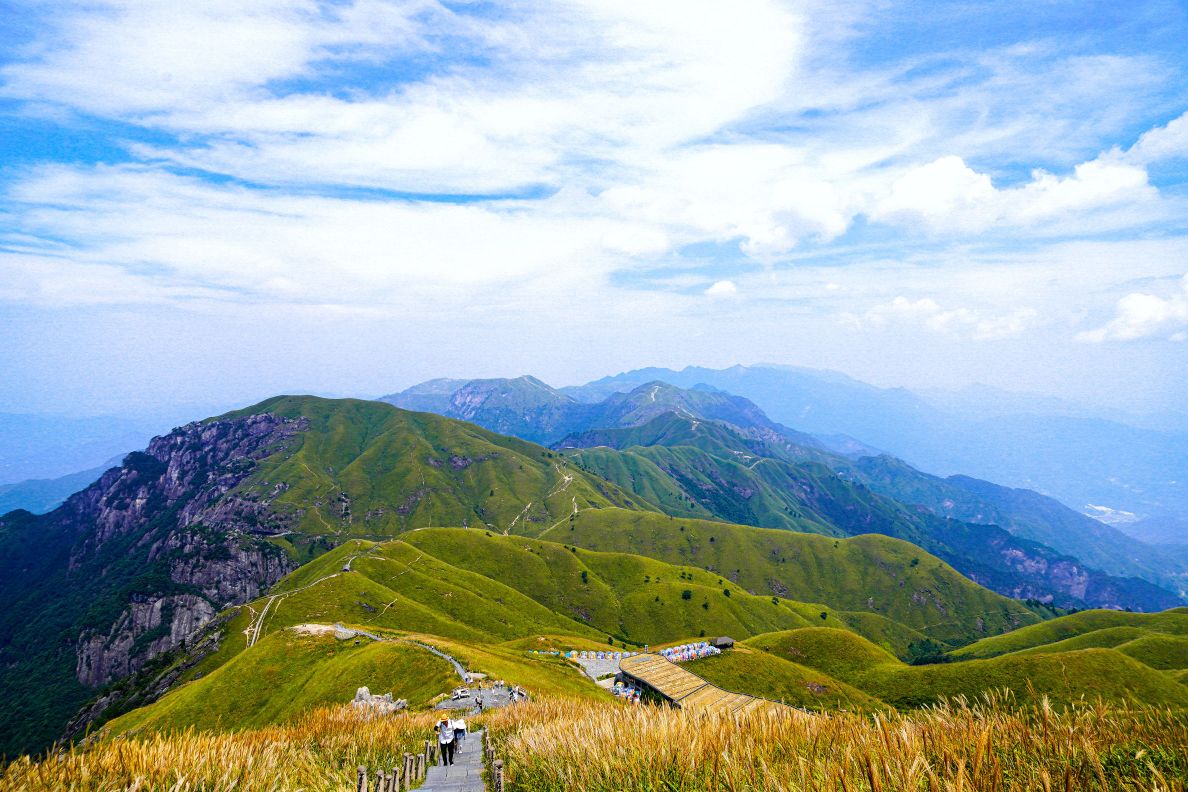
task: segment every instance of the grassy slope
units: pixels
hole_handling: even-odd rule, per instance
[[[637,553],[670,562],[712,569],[750,591],[767,596],[775,594],[806,602],[823,602],[841,611],[873,612],[944,642],[961,643],[1039,621],[1036,615],[1019,604],[974,584],[946,564],[909,543],[883,536],[867,535],[844,539],[609,509],[580,513],[575,521],[553,528],[541,537],[596,550]]]
[[[422,635],[423,640],[452,655],[470,669],[485,673],[492,679],[502,679],[522,687],[532,695],[589,700],[606,700],[610,695],[596,686],[574,664],[559,657],[544,655],[531,655],[525,650],[505,645],[463,643]],[[578,638],[575,645],[583,642]]]
[[[700,422],[696,431],[687,431],[693,422],[673,417],[673,423],[686,429],[687,436],[632,437],[629,433],[648,429],[618,430],[626,436],[606,438],[618,452],[602,447],[564,452],[582,469],[598,475],[661,506],[665,512],[681,517],[716,519],[742,524],[843,536],[849,527],[837,524],[838,515],[818,508],[822,502],[840,498],[875,512],[879,509],[868,493],[836,477],[825,467],[779,458],[777,449],[759,447],[726,428]]]
[[[1149,633],[1163,633],[1175,635],[1188,635],[1188,608],[1178,608],[1159,613],[1149,614],[1104,610],[1084,611],[1033,625],[1005,635],[989,637],[955,651],[951,654],[957,659],[984,658],[1052,644],[1103,630],[1117,628],[1134,628]],[[1125,633],[1127,641],[1139,636],[1137,633]],[[1110,634],[1104,634],[1102,640],[1111,640]],[[1090,643],[1089,645],[1118,645],[1105,643]]]
[[[1176,670],[1188,668],[1188,635],[1175,635],[1150,631],[1137,627],[1117,627],[1098,630],[1061,641],[1008,653],[1012,656],[1042,654],[1050,654],[1087,648],[1112,648],[1153,668],[1161,670]]]
[[[384,403],[359,400],[280,396],[223,417],[266,412],[309,421],[309,430],[301,433],[291,449],[264,459],[238,490],[258,498],[277,493],[273,504],[295,515],[298,533],[314,535],[385,537],[419,525],[490,525],[523,533],[539,532],[572,511],[574,502],[583,508],[617,505],[630,508],[655,508],[571,467],[566,460],[539,446],[436,415],[404,411]]]
[[[421,529],[405,536],[409,544],[455,567],[469,570],[508,585],[546,608],[609,635],[637,644],[658,644],[701,634],[746,636],[810,623],[806,617],[787,603],[753,595],[718,576],[692,567],[680,567],[645,557],[618,553],[601,553],[520,537],[505,537],[482,532],[451,529]]]
[[[353,697],[358,686],[366,685],[376,694],[392,692],[395,698],[406,698],[415,710],[459,683],[449,663],[402,638],[429,644],[450,654],[471,669],[521,686],[533,695],[577,699],[606,699],[607,693],[593,685],[573,664],[557,657],[528,654],[525,649],[506,645],[454,641],[436,636],[411,634],[378,643],[362,638],[359,645],[329,637],[301,636],[288,629],[273,633],[205,675],[181,685],[156,702],[121,716],[106,727],[111,735],[136,730],[169,730],[193,726],[199,729],[240,729],[287,721],[320,704],[345,703]],[[564,643],[597,645],[592,641],[575,638]]]
[[[816,670],[788,661],[773,654],[739,645],[736,649],[718,656],[703,659],[689,665],[690,670],[717,686],[727,690],[768,698],[809,710],[845,710],[863,712],[885,709],[886,705],[866,693]]]
[[[1188,708],[1188,689],[1160,672],[1114,650],[1095,648],[1063,653],[1022,656],[1017,655],[926,666],[908,666],[855,634],[828,628],[812,628],[760,636],[748,641],[747,645],[818,670],[899,708],[925,706],[942,698],[960,696],[972,699],[994,690],[1010,688],[1017,703],[1033,701],[1046,694],[1055,704],[1066,705],[1080,698],[1093,699],[1098,697],[1113,703],[1132,702],[1145,705]]]
[[[638,644],[685,640],[693,636],[726,634],[740,639],[761,633],[820,624],[857,625],[875,638],[884,637],[893,651],[918,634],[875,614],[844,614],[822,605],[753,595],[723,577],[692,566],[677,566],[641,556],[591,551],[550,542],[471,529],[420,529],[405,534],[403,539],[380,543],[354,540],[297,570],[278,584],[261,635],[268,636],[300,623],[341,623],[365,629],[423,634],[470,647],[518,642],[489,650],[522,655],[540,636],[565,648],[604,648],[608,634]],[[210,673],[245,650],[245,630],[271,598],[264,597],[239,610],[229,622],[218,652],[185,674],[183,680]],[[350,558],[351,572],[341,569]]]
[[[1178,635],[1152,634],[1141,637],[1117,647],[1119,651],[1153,668],[1164,670],[1179,670],[1188,668],[1188,635]]]
[[[888,652],[901,658],[909,657],[909,644],[924,641],[927,637],[923,633],[879,614],[869,612],[843,611],[837,614],[852,630]]]
[[[241,729],[286,721],[317,705],[349,702],[359,686],[368,686],[374,694],[392,692],[395,698],[406,698],[414,708],[423,705],[458,682],[450,664],[425,650],[408,644],[363,640],[359,645],[331,637],[302,635],[286,630],[267,637],[208,675],[174,690],[154,704],[127,714],[108,724],[111,734],[138,729],[163,730],[193,726],[199,729]]]

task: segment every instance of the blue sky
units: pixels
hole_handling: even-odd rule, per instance
[[[560,385],[638,366],[775,362],[837,369],[878,384],[958,388],[973,381],[1147,411],[1177,407],[1185,400],[1188,340],[1188,13],[1181,2],[701,2],[472,3],[280,0],[188,2],[0,3],[0,410],[98,412],[251,401],[282,390],[378,395],[429,377],[534,374]]]

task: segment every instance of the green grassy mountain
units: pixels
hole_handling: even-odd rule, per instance
[[[1188,636],[1188,608],[1176,608],[1165,612],[1148,614],[1098,610],[1080,612],[1032,625],[1006,635],[988,637],[954,651],[953,657],[960,659],[993,657],[1009,653],[1050,649],[1096,647],[1116,647],[1146,636]],[[1188,658],[1184,665],[1174,666],[1180,668],[1188,666]]]
[[[431,525],[485,525],[499,531],[530,533],[544,528],[573,511],[575,502],[580,509],[615,505],[655,509],[569,466],[564,458],[533,444],[433,414],[407,412],[379,402],[291,397],[279,397],[223,417],[231,420],[261,412],[304,423],[305,428],[297,434],[289,453],[264,458],[232,494],[267,503],[296,535],[389,537],[409,528]]]
[[[775,423],[751,401],[704,385],[685,390],[656,380],[633,383],[629,391],[602,394],[595,401],[580,401],[531,377],[513,380],[435,381],[387,398],[398,404],[423,404],[425,393],[436,394],[430,408],[530,439],[551,442],[568,428],[573,431],[553,443],[587,470],[676,515],[840,535],[879,532],[921,545],[975,580],[1009,596],[1053,603],[1065,607],[1105,607],[1157,610],[1181,604],[1188,572],[1174,556],[1154,550],[1036,493],[1005,488],[966,477],[937,478],[886,455],[852,458],[831,452],[815,438]],[[1078,550],[1083,549],[1099,565],[1082,563]]]
[[[1188,515],[1188,491],[1181,477],[1167,474],[1188,467],[1188,446],[1182,432],[1144,429],[1094,414],[1094,410],[1067,405],[1054,410],[1042,401],[984,388],[973,388],[943,407],[905,388],[878,388],[836,372],[784,366],[758,365],[714,369],[692,366],[679,371],[655,367],[632,371],[560,391],[580,401],[599,401],[616,392],[628,392],[641,384],[659,380],[681,387],[709,386],[745,397],[759,405],[772,419],[816,435],[844,434],[906,460],[924,470],[944,475],[962,473],[984,479],[1044,491],[1075,508],[1098,503],[1140,514]]]
[[[1010,690],[1016,703],[1028,703],[1046,695],[1057,706],[1081,699],[1100,699],[1117,704],[1129,703],[1188,709],[1188,689],[1166,674],[1113,649],[1092,648],[1048,654],[1004,656],[930,665],[907,665],[856,634],[825,627],[815,627],[755,637],[747,642],[747,646],[813,669],[898,708],[919,707],[957,696],[972,700],[997,690]]]
[[[846,594],[823,580],[815,589],[818,603],[752,592],[723,576],[692,564],[667,562],[632,553],[592,551],[570,544],[469,529],[425,528],[379,544],[355,539],[296,570],[264,596],[243,606],[220,627],[225,637],[218,651],[195,674],[226,662],[234,653],[263,637],[307,622],[348,624],[366,628],[432,635],[465,643],[497,643],[543,635],[561,635],[605,645],[608,639],[637,646],[677,641],[701,634],[745,636],[827,622],[889,644],[894,652],[922,634],[879,614],[846,613],[828,603],[846,600]],[[815,549],[815,564],[840,580],[854,559],[847,548],[828,541]],[[948,571],[948,586],[983,591]],[[599,521],[614,510],[584,512],[581,521]],[[1035,620],[1025,608],[1013,612],[1021,620]]]
[[[419,645],[426,643],[449,653],[471,668],[524,686],[535,694],[595,699],[606,695],[561,658],[529,653],[532,648],[606,648],[608,634],[617,645],[665,644],[707,632],[744,638],[737,651],[696,663],[695,671],[723,688],[779,699],[807,709],[867,711],[920,706],[957,695],[971,697],[1008,687],[1020,703],[1045,695],[1060,706],[1082,696],[1147,705],[1188,708],[1188,691],[1169,673],[1155,669],[1177,648],[1170,644],[1146,646],[1147,661],[1110,649],[1075,650],[920,666],[903,664],[885,636],[918,640],[924,635],[885,616],[757,594],[702,566],[693,548],[709,543],[740,557],[739,541],[720,532],[724,528],[759,539],[755,549],[771,551],[773,538],[798,537],[805,543],[779,549],[798,556],[792,574],[817,592],[822,601],[847,602],[853,569],[868,569],[865,589],[904,599],[893,608],[911,617],[924,580],[938,593],[917,617],[928,634],[946,635],[952,627],[935,617],[944,607],[998,606],[1008,618],[1035,619],[1026,611],[970,583],[927,555],[913,563],[896,555],[909,546],[876,535],[843,540],[684,520],[674,529],[687,543],[681,563],[475,529],[424,528],[384,542],[352,540],[286,576],[268,595],[235,609],[210,628],[215,651],[171,653],[179,672],[160,700],[123,714],[105,727],[111,733],[139,730],[243,728],[282,721],[314,705],[348,701],[359,685],[409,699],[415,709],[456,684],[449,666]],[[613,535],[631,529],[615,517],[613,509],[582,513],[575,521]],[[368,634],[342,640],[328,634],[336,622]],[[871,569],[891,570],[889,582],[868,574]],[[580,538],[582,528],[552,531]],[[713,542],[699,532],[713,527]]]
[[[540,537],[599,551],[628,552],[708,570],[760,596],[779,596],[801,601],[826,603],[844,618],[847,611],[878,615],[942,642],[958,644],[1039,621],[1039,617],[1023,605],[972,583],[944,562],[906,542],[871,533],[847,539],[618,510],[580,513],[571,521],[550,529]]]
[[[547,635],[642,645],[717,633],[743,637],[822,624],[856,632],[902,658],[926,638],[956,646],[1032,623],[1037,614],[958,575],[950,558],[967,564],[972,578],[1004,586],[978,563],[980,528],[917,513],[834,474],[774,425],[760,425],[745,400],[712,391],[685,392],[650,386],[599,407],[634,432],[665,431],[674,443],[565,454],[460,421],[374,402],[287,396],[177,428],[44,516],[17,511],[0,518],[0,678],[9,698],[0,718],[0,751],[11,753],[47,745],[87,701],[103,694],[74,724],[110,716],[221,667],[278,631],[308,622],[343,623],[454,642],[464,653],[490,652],[493,645]],[[739,520],[782,519],[783,532],[697,519],[701,509],[719,519],[739,498],[755,503]],[[1150,642],[1133,648],[1153,657],[1175,652],[1175,644]],[[875,531],[919,542],[925,550],[887,536],[842,536]],[[746,480],[755,475],[755,493],[736,492]],[[717,486],[721,500],[699,496]],[[697,418],[693,408],[721,417]]]
[[[671,413],[630,429],[596,430],[571,436],[564,442],[572,447],[564,452],[578,466],[654,502],[669,514],[836,535],[879,533],[909,541],[944,559],[965,575],[990,588],[1013,597],[1053,602],[1064,607],[1100,606],[1154,610],[1182,604],[1177,595],[1140,579],[1112,577],[1035,542],[1015,536],[998,526],[958,521],[877,493],[855,472],[861,465],[809,451],[824,461],[798,459],[784,448],[751,438],[729,425],[703,422]],[[917,476],[927,486],[931,477]]]
[[[103,687],[124,678],[193,637],[224,607],[251,600],[299,565],[354,536],[383,538],[425,525],[489,525],[497,532],[540,533],[576,510],[602,507],[657,508],[571,466],[545,448],[436,415],[410,413],[382,403],[282,396],[242,410],[180,428],[155,440],[52,512],[38,516],[18,510],[0,518],[0,681],[9,698],[0,715],[0,754],[42,747],[62,734],[68,719]]]

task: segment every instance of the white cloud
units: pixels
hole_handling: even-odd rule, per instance
[[[1038,312],[1031,308],[1019,308],[1004,314],[994,314],[963,307],[945,310],[932,298],[910,299],[899,295],[889,302],[873,306],[861,314],[841,313],[838,318],[843,324],[857,330],[915,326],[937,334],[965,336],[984,341],[997,340],[1018,336],[1031,326],[1037,318]]]
[[[445,16],[436,2],[383,2],[379,0],[356,0],[346,5],[321,4],[310,0],[255,0],[249,4],[232,0],[205,0],[200,3],[178,3],[167,0],[110,0],[97,3],[71,3],[57,9],[48,20],[52,32],[50,40],[32,48],[26,59],[5,66],[1,72],[5,95],[64,103],[91,112],[121,115],[164,114],[183,109],[195,112],[235,98],[272,81],[307,74],[314,62],[331,56],[337,48],[345,48],[355,58],[373,56],[385,50],[421,48],[415,18],[419,15]]]
[[[705,290],[705,294],[712,297],[733,297],[737,295],[738,290],[736,284],[729,280],[721,280],[714,283]]]
[[[1010,226],[1024,228],[1068,218],[1082,222],[1085,213],[1116,207],[1133,208],[1136,204],[1153,203],[1157,198],[1157,191],[1149,185],[1145,169],[1107,158],[1100,158],[1077,165],[1071,175],[1062,177],[1040,170],[1033,172],[1031,181],[1020,186],[1003,189],[995,188],[989,176],[970,169],[960,157],[950,155],[910,170],[892,184],[888,195],[877,203],[872,213],[873,218],[900,224],[921,221],[931,229],[942,231],[980,232],[995,227]]]
[[[579,203],[593,199],[565,192],[533,204],[530,212],[520,203],[456,204],[274,195],[131,167],[84,169],[57,167],[41,170],[13,193],[20,202],[19,224],[33,234],[8,241],[30,258],[23,266],[17,254],[6,260],[10,271],[20,269],[19,282],[29,284],[59,272],[70,262],[108,272],[120,270],[142,283],[171,283],[202,291],[206,297],[256,301],[407,305],[449,293],[452,301],[468,296],[485,303],[507,298],[488,293],[493,285],[509,290],[509,296],[530,285],[537,292],[587,289],[600,283],[625,246],[639,250],[664,244],[631,222],[585,214]],[[64,279],[53,288],[26,288],[28,299],[41,302],[55,295],[67,303],[87,299],[85,278],[76,298],[66,296]],[[145,289],[128,287],[125,300],[135,302],[145,295]],[[68,238],[68,249],[38,238]],[[531,305],[533,297],[527,294],[512,301]],[[52,271],[43,268],[50,257],[58,262]]]
[[[1180,293],[1162,297],[1156,295],[1136,292],[1122,297],[1117,303],[1114,317],[1102,327],[1079,333],[1077,339],[1085,342],[1100,343],[1107,341],[1130,341],[1154,337],[1164,337],[1174,341],[1181,341],[1188,326],[1188,274],[1182,279]]]
[[[1164,125],[1154,128],[1142,134],[1136,143],[1126,153],[1126,160],[1144,165],[1163,160],[1188,157],[1188,111]]]
[[[893,236],[921,226],[950,242],[1030,243],[1038,235],[1140,228],[1167,210],[1139,160],[1111,152],[1073,166],[1100,145],[1158,73],[1146,57],[1064,57],[1034,45],[981,52],[913,54],[879,69],[855,70],[847,52],[869,21],[870,4],[753,0],[736,3],[580,0],[510,5],[498,19],[478,17],[466,5],[372,0],[173,4],[158,0],[115,0],[60,7],[50,34],[0,72],[6,96],[64,105],[168,133],[131,149],[143,167],[42,169],[17,177],[9,219],[33,257],[119,271],[163,290],[127,289],[128,301],[224,290],[227,300],[396,302],[408,295],[504,288],[503,298],[564,283],[603,289],[612,271],[662,268],[685,244],[732,244],[771,275],[806,248],[835,244],[857,223],[872,219]],[[835,274],[814,289],[862,317],[903,288],[934,295],[936,306],[914,304],[918,325],[984,339],[1016,334],[1032,320],[1005,294],[975,310],[947,308],[966,298],[914,283],[911,260],[880,268],[869,286]],[[466,203],[342,199],[343,187],[367,186],[407,193],[500,193],[541,186],[545,198]],[[1029,163],[1039,150],[1062,175],[1038,171],[1024,184],[1000,188],[978,162]],[[269,189],[230,187],[173,175],[179,165],[268,185]],[[1004,266],[971,293],[982,295],[1013,282]],[[5,292],[44,302],[66,291],[24,288]],[[1135,147],[1165,150],[1174,123]],[[943,266],[969,278],[960,249]],[[911,233],[896,238],[897,258],[910,258]],[[317,80],[337,73],[343,78],[332,92]],[[351,81],[358,63],[366,63],[373,77]],[[744,294],[762,293],[731,272]],[[408,58],[425,73],[403,74]]]
[[[331,5],[305,0],[267,0],[265,4],[205,3],[173,8],[171,3],[122,0],[61,14],[54,45],[1,71],[8,96],[58,102],[190,136],[187,143],[137,147],[143,157],[268,182],[366,185],[410,192],[500,192],[534,184],[570,182],[591,161],[614,162],[625,168],[650,163],[663,150],[710,134],[779,96],[796,69],[804,25],[796,7],[766,0],[744,0],[727,7],[707,1],[646,3],[594,0],[512,6],[499,20],[471,18],[465,5],[452,11],[426,0],[405,3],[363,0]],[[350,63],[365,59],[380,62],[428,53],[438,57],[428,76],[406,82],[396,67],[383,79],[351,84]],[[325,70],[342,71],[345,90],[280,93],[275,80],[316,75]],[[479,67],[462,60],[470,54],[479,56]]]

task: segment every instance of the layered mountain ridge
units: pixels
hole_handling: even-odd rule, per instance
[[[1047,497],[965,477],[946,480],[926,474],[891,456],[845,456],[830,451],[822,441],[774,422],[752,401],[705,386],[688,390],[651,379],[625,393],[611,391],[601,402],[577,402],[575,395],[603,395],[596,383],[586,391],[553,389],[538,380],[516,379],[449,383],[465,396],[468,420],[521,426],[529,435],[555,437],[563,430],[554,419],[546,431],[531,424],[547,401],[550,416],[569,415],[568,432],[553,447],[573,453],[582,467],[646,498],[674,514],[716,518],[764,527],[794,528],[806,519],[818,530],[846,535],[871,531],[908,539],[943,557],[973,579],[1009,595],[1075,606],[1127,607],[1148,610],[1178,605],[1188,585],[1188,571],[1181,563]],[[441,393],[437,407],[450,414],[456,404]],[[535,407],[519,410],[529,396]],[[401,402],[401,395],[384,398]]]
[[[749,400],[708,388],[687,390],[653,382],[595,405],[583,405],[539,382],[487,383],[472,387],[436,384],[420,396],[466,413],[471,421],[521,425],[555,439],[553,450],[461,420],[369,401],[284,397],[174,429],[44,516],[18,511],[0,517],[0,682],[10,694],[0,725],[4,753],[44,746],[61,735],[73,715],[74,730],[160,696],[245,641],[251,647],[278,589],[300,596],[307,613],[326,618],[333,602],[343,620],[364,624],[381,612],[397,627],[478,642],[519,636],[508,591],[483,588],[464,596],[409,571],[399,585],[377,579],[358,588],[352,564],[371,564],[357,553],[343,560],[334,554],[353,541],[395,541],[419,529],[451,525],[469,537],[539,537],[552,544],[519,546],[511,577],[489,565],[480,572],[531,597],[516,580],[528,556],[585,550],[616,555],[585,558],[587,574],[611,582],[629,570],[640,579],[674,574],[649,564],[691,565],[712,575],[733,621],[708,621],[701,627],[756,633],[804,625],[804,618],[834,619],[901,652],[925,638],[954,646],[1021,626],[1054,611],[986,591],[1062,605],[1161,608],[1179,601],[1148,583],[1103,575],[995,526],[969,524],[885,497],[865,482],[878,477],[806,436],[772,421]],[[641,600],[636,581],[616,594],[618,604],[600,616],[594,601],[556,610],[553,599],[536,600],[563,619],[541,613],[535,629],[644,641],[680,636],[662,631],[672,585]],[[465,555],[451,557],[451,578],[477,573],[473,553],[494,551],[467,538]],[[686,633],[714,608],[709,598],[695,610],[679,590]],[[800,603],[791,622],[770,618],[785,599]],[[407,567],[420,565],[416,551],[394,545]],[[484,622],[475,621],[482,598],[496,603]],[[689,567],[679,571],[678,589],[698,573]],[[305,583],[271,589],[283,577]],[[397,589],[412,602],[383,599]],[[419,601],[434,590],[447,601]]]

